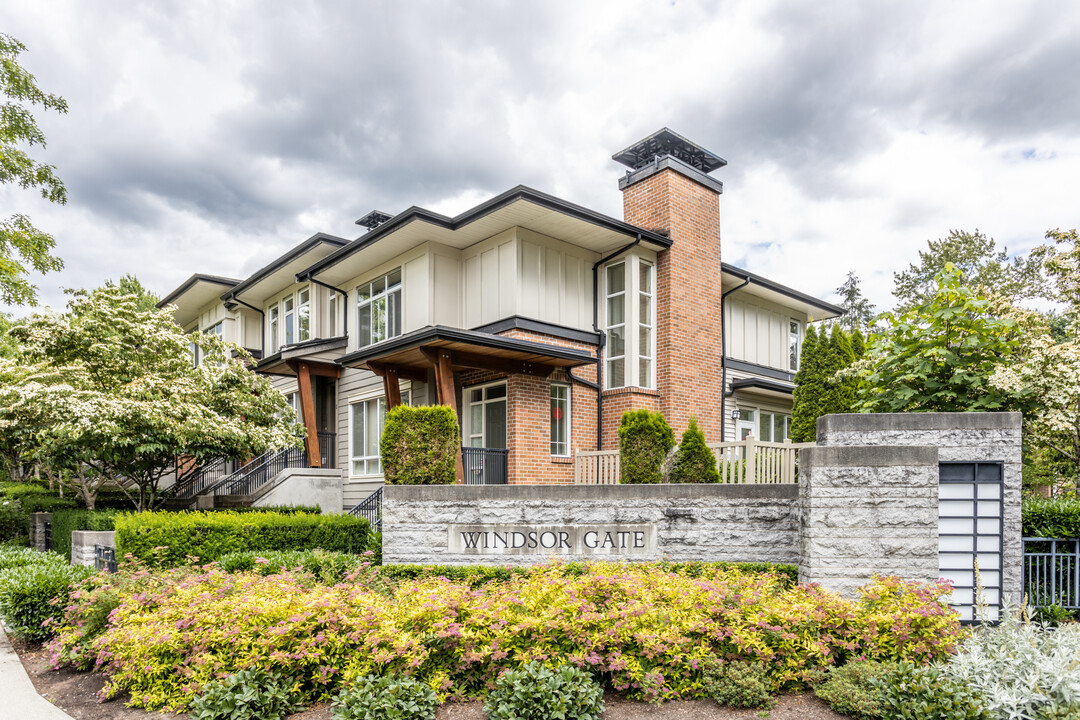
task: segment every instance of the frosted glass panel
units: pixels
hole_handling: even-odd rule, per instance
[[[974,575],[972,571],[963,571],[951,570],[949,571],[942,571],[941,576],[944,579],[949,580],[956,586],[972,587],[974,584]]]
[[[979,536],[977,544],[977,550],[994,552],[1000,550],[1000,538],[996,536]]]
[[[978,516],[983,517],[1001,517],[1001,503],[998,501],[980,500],[978,503]]]
[[[1001,489],[999,485],[995,484],[980,484],[978,491],[978,497],[981,499],[999,499],[1001,495]]]
[[[974,487],[970,484],[953,484],[941,484],[939,490],[939,496],[942,500],[947,499],[961,499],[974,497]]]
[[[973,521],[970,519],[955,519],[943,518],[939,520],[939,532],[942,534],[972,534],[973,530]]]
[[[996,553],[978,553],[978,559],[980,570],[984,571],[991,570],[1001,570],[1001,561],[1000,554]],[[983,582],[987,583],[988,579],[984,575]]]
[[[979,519],[977,529],[979,534],[983,534],[996,535],[1000,534],[1000,520],[996,519]]]
[[[939,514],[943,517],[950,516],[971,517],[973,512],[974,503],[970,501],[952,500],[942,500],[939,506]]]
[[[973,539],[970,535],[967,536],[957,536],[953,537],[947,536],[943,536],[939,538],[939,547],[941,551],[946,552],[950,551],[970,552],[974,549],[972,547]]]
[[[946,552],[940,554],[940,569],[944,570],[951,569],[962,570],[973,569],[973,560],[970,553],[952,553]]]

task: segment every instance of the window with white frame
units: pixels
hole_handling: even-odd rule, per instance
[[[469,447],[501,449],[507,448],[507,384],[503,381],[467,388],[464,395],[467,401],[466,415],[469,425],[463,429],[465,442]]]
[[[378,475],[382,473],[380,450],[381,437],[385,422],[387,408],[385,398],[378,396],[350,403],[350,451],[350,476]],[[408,406],[411,400],[411,391],[401,391],[401,403]]]
[[[303,288],[297,292],[297,342],[303,342],[310,339],[311,331],[311,309],[310,288]]]
[[[268,332],[270,347],[269,353],[273,354],[277,352],[280,346],[279,339],[279,308],[276,304],[268,309],[268,323],[269,325]]]
[[[294,344],[295,340],[295,303],[293,297],[286,297],[282,303],[282,310],[284,318],[284,337],[283,346],[288,346]]]
[[[336,336],[337,293],[334,291],[330,291],[327,304],[327,311],[326,326],[328,336],[332,337]]]
[[[401,269],[398,268],[357,288],[357,305],[358,347],[364,347],[401,335]]]
[[[762,410],[759,414],[757,440],[769,442],[782,442],[789,437],[790,432],[791,416],[787,414]]]
[[[552,456],[568,457],[570,453],[571,390],[570,385],[559,383],[552,383],[550,387],[550,451]]]
[[[623,387],[626,383],[626,270],[626,262],[622,262],[607,267],[605,275],[606,279],[606,327],[607,335],[605,376],[606,386],[610,388]]]
[[[200,348],[194,339],[189,341],[189,351],[193,367],[198,367],[200,360]]]
[[[801,322],[790,318],[789,323],[788,348],[789,346],[789,367],[790,371],[795,372],[798,370],[801,350]]]
[[[203,332],[208,335],[216,336],[219,340],[223,340],[223,321],[219,321],[218,323],[205,329]]]
[[[654,279],[653,264],[639,259],[638,264],[638,378],[639,386],[647,388],[652,387],[654,311],[653,293]]]

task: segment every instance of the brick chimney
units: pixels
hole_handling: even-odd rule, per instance
[[[719,200],[723,184],[707,174],[725,165],[726,161],[665,127],[612,157],[630,168],[618,182],[624,196],[624,218],[627,223],[670,236],[673,246],[659,254],[656,267],[657,281],[656,378],[660,410],[679,436],[686,429],[690,416],[696,416],[708,442],[720,441],[723,419],[721,414],[722,380],[721,333],[721,256]]]

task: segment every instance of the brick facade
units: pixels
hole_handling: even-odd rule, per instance
[[[657,328],[656,371],[659,408],[678,435],[685,430],[691,415],[696,416],[708,442],[719,441],[723,420],[721,413],[721,257],[719,203],[718,193],[669,168],[631,184],[624,189],[624,220],[647,230],[666,232],[673,241],[672,247],[657,256]],[[605,426],[609,415],[617,418],[615,406],[626,402],[628,407],[649,406],[636,396],[633,400],[612,400],[610,408],[605,399]]]

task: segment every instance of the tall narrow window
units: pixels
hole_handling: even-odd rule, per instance
[[[800,323],[795,320],[789,320],[789,368],[793,373],[798,370],[800,352],[801,330]]]
[[[299,342],[307,341],[310,337],[310,289],[306,288],[299,291],[297,295],[298,300],[297,305],[297,338]]]
[[[641,388],[652,388],[653,346],[654,313],[653,292],[653,265],[644,261],[639,261],[638,316],[638,383]]]
[[[551,456],[570,456],[570,385],[553,383],[550,388],[550,432]]]
[[[326,331],[330,337],[337,337],[336,326],[337,293],[331,290],[328,297],[327,310],[327,316]]]
[[[193,367],[198,367],[200,360],[200,349],[197,343],[192,339],[189,343],[189,350]]]
[[[291,296],[283,300],[284,328],[284,346],[288,346],[294,344],[295,340],[295,321],[294,300]]]
[[[605,377],[607,388],[623,387],[626,383],[625,369],[626,363],[626,321],[625,262],[607,267],[606,274],[606,308],[607,340]]]
[[[363,347],[383,341],[401,334],[401,270],[399,268],[362,286],[357,289],[358,337],[358,346]]]
[[[268,324],[269,354],[273,354],[277,352],[280,346],[279,329],[279,307],[275,305],[268,309]]]

